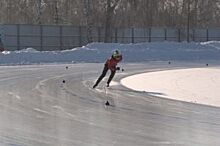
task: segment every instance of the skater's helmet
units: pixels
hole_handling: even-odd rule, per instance
[[[120,59],[121,55],[119,51],[117,50],[116,49],[113,53],[112,57],[115,59]]]

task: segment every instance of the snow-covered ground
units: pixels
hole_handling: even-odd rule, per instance
[[[216,41],[209,41],[211,42],[194,43],[194,42],[190,43],[184,42],[180,43],[176,42],[162,42],[142,43],[134,44],[102,43],[92,43],[82,47],[74,48],[72,50],[54,51],[45,51],[43,52],[37,51],[33,48],[26,48],[22,50],[16,51],[4,51],[0,56],[0,64],[27,64],[50,63],[70,63],[75,62],[73,63],[80,62],[104,62],[106,58],[110,56],[111,52],[116,49],[120,50],[123,54],[124,57],[123,62],[135,62],[156,61],[160,60],[164,61],[171,60],[185,61],[212,60],[220,60],[220,42]]]
[[[146,73],[135,75],[122,79],[121,82],[123,85],[134,90],[139,91],[143,91],[147,92],[152,95],[155,96],[174,99],[184,101],[196,103],[209,105],[216,106],[220,106],[220,94],[219,90],[220,84],[220,67],[213,68],[198,68],[188,69],[170,70],[154,72]]]
[[[173,42],[161,42],[143,43],[133,44],[103,43],[92,43],[82,47],[74,48],[72,50],[54,51],[46,51],[42,52],[38,51],[33,48],[27,48],[17,51],[5,51],[0,54],[0,65],[34,64],[55,63],[67,63],[88,62],[86,63],[95,62],[104,62],[116,48],[121,51],[123,55],[123,62],[135,62],[158,61],[188,61],[192,62],[196,61],[213,60],[220,61],[220,42],[216,41],[211,41],[209,42],[193,43],[181,42],[183,43]],[[203,104],[207,104],[216,106],[220,106],[218,87],[220,87],[220,68],[200,68],[196,69],[190,69],[166,71],[156,72],[138,75],[126,78],[121,82],[126,86],[135,90],[145,91],[150,92],[154,95],[176,99],[191,102],[195,102]]]

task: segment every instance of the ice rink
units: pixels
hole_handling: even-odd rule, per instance
[[[120,80],[131,75],[150,72],[181,69],[200,68],[205,64],[191,63],[175,63],[169,64],[166,62],[148,62],[150,63],[126,64],[124,66],[125,72],[117,72],[113,82],[109,88],[105,88],[106,79],[95,89],[90,88],[100,74],[104,64],[93,63],[70,64],[33,65],[19,66],[0,66],[0,146],[149,146],[220,146],[220,108],[152,96],[153,91],[144,92],[134,91],[125,87],[120,84]],[[111,106],[104,106],[107,100],[110,102]]]

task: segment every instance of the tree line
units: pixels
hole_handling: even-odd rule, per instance
[[[7,24],[51,24],[83,26],[88,26],[88,33],[90,33],[93,26],[105,27],[105,34],[111,34],[111,28],[118,27],[169,27],[184,28],[188,26],[192,28],[205,27],[220,27],[220,0],[0,0],[0,23]]]

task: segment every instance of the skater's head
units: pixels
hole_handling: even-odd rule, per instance
[[[117,60],[120,60],[121,59],[121,55],[119,51],[117,50],[115,50],[112,55],[112,59],[113,58]]]

